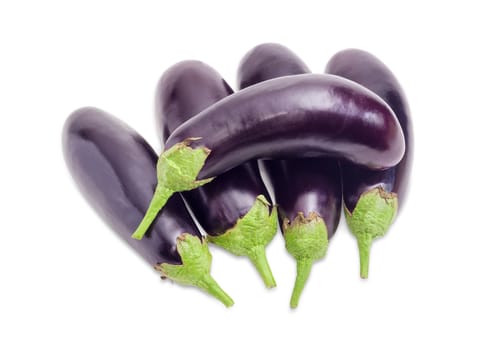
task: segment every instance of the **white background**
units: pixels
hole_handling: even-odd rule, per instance
[[[491,10],[474,1],[419,5],[414,2],[324,1],[274,2],[268,0],[223,3],[178,1],[138,2],[0,1],[1,238],[0,249],[0,349],[116,349],[187,348],[236,349],[268,348],[399,349],[459,348],[491,349],[493,323],[491,177],[493,69]],[[373,244],[369,281],[359,280],[357,245],[342,221],[326,258],[315,266],[297,311],[291,311],[288,305],[295,272],[294,260],[284,250],[282,238],[277,236],[267,251],[279,287],[268,292],[250,263],[213,247],[213,275],[237,302],[230,310],[198,291],[160,280],[155,272],[107,228],[79,194],[66,170],[61,151],[61,128],[68,113],[87,104],[103,108],[135,127],[158,150],[153,114],[154,88],[162,71],[182,59],[201,59],[217,69],[234,86],[236,67],[243,54],[255,45],[268,41],[282,43],[298,53],[314,71],[321,72],[330,56],[340,49],[351,47],[366,49],[381,58],[393,70],[405,88],[413,112],[416,140],[412,189],[406,206],[387,236]]]

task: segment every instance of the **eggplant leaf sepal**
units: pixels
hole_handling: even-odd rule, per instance
[[[378,187],[365,192],[361,195],[352,213],[344,206],[346,220],[350,230],[357,240],[360,259],[360,277],[365,279],[368,278],[370,249],[374,239],[385,235],[397,214],[398,206],[398,198],[396,193],[386,191],[382,188]]]
[[[197,177],[211,151],[207,147],[202,147],[192,148],[189,144],[201,138],[189,138],[167,149],[159,156],[157,164],[157,184],[154,195],[144,217],[132,236],[133,239],[141,240],[149,228],[159,212],[163,208],[170,197],[177,192],[188,191],[204,185],[215,179],[212,178],[197,180]]]
[[[300,212],[291,223],[286,217],[283,223],[283,230],[286,248],[296,261],[297,267],[297,275],[290,302],[291,308],[297,308],[300,297],[310,273],[314,261],[321,259],[326,255],[329,243],[327,229],[324,220],[317,213],[311,212],[306,217]]]
[[[162,273],[163,277],[167,278],[181,284],[198,287],[219,300],[227,307],[231,307],[234,303],[230,296],[223,290],[210,274],[212,258],[206,242],[198,237],[185,233],[177,238],[177,249],[183,264],[171,264],[163,263],[155,266],[156,270]]]
[[[216,236],[208,236],[208,240],[212,243],[219,246],[232,253],[239,256],[246,256],[251,260],[260,274],[265,284],[269,288],[276,287],[276,283],[267,260],[265,251],[266,247],[272,240],[277,232],[278,224],[277,207],[271,205],[263,195],[259,195],[250,209],[244,216],[238,219],[235,225],[223,234]]]

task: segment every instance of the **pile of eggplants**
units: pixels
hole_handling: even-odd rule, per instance
[[[215,69],[200,61],[182,61],[167,69],[158,82],[155,98],[155,118],[163,152],[158,156],[142,136],[119,119],[97,108],[89,107],[78,109],[69,116],[63,129],[63,150],[67,166],[77,186],[85,198],[106,223],[166,279],[200,288],[230,307],[234,302],[211,276],[211,254],[208,248],[209,241],[236,255],[245,256],[253,263],[267,288],[273,288],[276,283],[267,259],[266,248],[277,232],[279,223],[287,251],[296,259],[297,273],[290,303],[292,309],[297,306],[314,262],[325,256],[343,210],[350,230],[357,239],[360,258],[360,276],[367,279],[371,242],[386,233],[396,216],[408,186],[412,157],[412,128],[408,104],[402,89],[392,72],[374,56],[364,51],[352,49],[339,52],[330,59],[323,74],[311,73],[306,64],[293,52],[280,44],[262,44],[249,51],[241,61],[238,70],[238,92],[234,91]],[[264,180],[271,185],[273,198],[269,194]],[[200,227],[207,236],[201,236]]]

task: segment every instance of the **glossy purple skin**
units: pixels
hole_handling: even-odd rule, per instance
[[[276,201],[279,206],[281,228],[282,220],[286,217],[291,223],[300,211],[306,218],[311,213],[315,213],[323,219],[326,226],[329,240],[334,235],[340,219],[342,196],[342,188],[340,170],[337,162],[331,159],[321,158],[300,158],[284,160],[267,160],[261,161],[261,166],[265,168],[266,173],[272,184]]]
[[[404,152],[404,140],[398,121],[390,108],[376,95],[360,85],[343,78],[321,74],[305,74],[278,78],[257,84],[229,96],[211,106],[183,124],[172,133],[165,144],[167,148],[194,136],[202,138],[193,143],[194,147],[204,146],[212,150],[197,178],[201,179],[218,175],[251,159],[327,156],[332,156],[347,160],[376,169],[383,169],[393,166],[399,162]]]
[[[160,137],[163,145],[170,133],[180,125],[209,106],[234,92],[229,86],[213,68],[199,61],[183,61],[171,67],[164,73],[159,82],[156,94],[156,118]],[[191,191],[181,193],[199,222],[207,233],[211,235],[220,235],[230,228],[251,209],[258,195],[263,194],[267,200],[270,200],[267,190],[262,181],[256,161],[251,161],[236,167],[222,174],[210,183]]]
[[[245,55],[241,61],[237,75],[238,86],[241,90],[252,85],[268,80],[289,75],[297,75],[311,72],[306,65],[297,55],[286,47],[275,43],[267,43],[256,46]]]
[[[72,176],[81,192],[89,203],[108,225],[136,250],[149,263],[154,266],[161,263],[178,264],[182,263],[176,248],[176,240],[181,234],[186,233],[201,237],[199,232],[179,195],[173,195],[160,213],[147,233],[142,240],[132,239],[131,235],[142,219],[156,187],[156,169],[157,155],[143,138],[123,122],[103,111],[92,107],[87,107],[74,111],[65,123],[63,134],[63,147],[66,163]]]
[[[332,57],[326,67],[325,72],[343,77],[361,84],[381,97],[393,110],[398,119],[404,134],[406,148],[404,156],[399,164],[384,171],[373,171],[347,163],[342,164],[344,187],[343,193],[345,205],[349,210],[353,211],[362,193],[380,186],[388,192],[393,192],[398,195],[399,207],[402,207],[407,191],[413,155],[413,135],[409,107],[404,93],[399,83],[394,75],[384,63],[370,53],[355,49],[342,50]]]
[[[275,198],[279,208],[281,226],[286,217],[291,223],[300,212],[306,217],[312,212],[318,214],[325,222],[329,239],[334,235],[340,219],[342,196],[342,186],[339,166],[336,160],[328,158],[301,158],[297,159],[277,160],[264,160],[260,163],[269,179],[274,191]],[[246,87],[267,80],[283,76],[309,73],[309,69],[305,64],[294,52],[279,44],[262,44],[250,50],[242,60],[238,69],[238,83],[240,87]]]

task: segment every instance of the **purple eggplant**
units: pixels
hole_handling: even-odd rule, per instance
[[[142,218],[149,201],[152,197],[156,186],[156,168],[157,156],[147,142],[131,128],[119,120],[99,109],[87,107],[73,112],[66,122],[63,131],[63,147],[65,159],[70,172],[83,195],[89,203],[109,226],[134,248],[142,257],[165,277],[183,284],[197,286],[217,298],[227,306],[231,306],[234,302],[219,286],[210,274],[211,255],[184,203],[179,195],[175,195],[170,198],[167,206],[160,212],[145,238],[139,242],[131,238],[132,231]]]
[[[403,90],[393,73],[376,57],[365,51],[354,49],[348,49],[338,53],[331,58],[326,67],[326,73],[337,75],[354,81],[364,86],[378,95],[391,107],[397,117],[403,131],[405,142],[405,153],[401,161],[389,169],[378,171],[372,170],[346,162],[342,163],[343,183],[343,192],[345,215],[350,229],[357,239],[360,257],[360,274],[362,278],[368,278],[369,255],[372,242],[375,238],[383,236],[388,230],[397,214],[398,206],[401,207],[407,191],[412,162],[413,150],[413,141],[412,124],[408,104]]]
[[[256,160],[250,161],[221,174],[212,182],[201,187],[182,194],[197,220],[208,234],[208,240],[237,255],[246,256],[253,262],[267,287],[273,288],[276,284],[264,252],[266,245],[271,242],[277,231],[277,210],[271,206],[267,190],[262,181]],[[160,137],[163,145],[170,134],[179,126],[195,115],[233,92],[229,86],[213,68],[199,61],[183,61],[171,67],[164,73],[159,82],[156,95],[156,118]]]
[[[279,208],[281,230],[283,234],[288,252],[295,258],[297,265],[297,275],[290,303],[292,308],[297,307],[302,291],[310,273],[313,262],[325,257],[330,239],[334,234],[340,218],[342,197],[340,170],[337,160],[329,158],[311,158],[264,160],[259,161],[272,185],[276,201]],[[238,69],[238,84],[242,88],[267,80],[283,76],[309,73],[309,69],[297,55],[282,45],[269,43],[257,46],[248,52],[242,60]]]
[[[306,64],[293,52],[283,45],[272,43],[258,45],[249,51],[242,59],[237,74],[237,80],[239,88],[243,89],[255,84],[272,79],[285,76],[309,73],[310,71]]]
[[[404,138],[398,122],[390,107],[374,93],[358,84],[343,78],[321,74],[304,74],[274,79],[254,85],[227,97],[209,107],[180,126],[170,135],[165,145],[165,150],[159,158],[157,166],[158,185],[145,217],[132,236],[137,239],[141,239],[157,214],[172,193],[190,190],[210,182],[212,178],[252,159],[327,156],[333,156],[375,169],[383,169],[397,165],[404,152]]]

